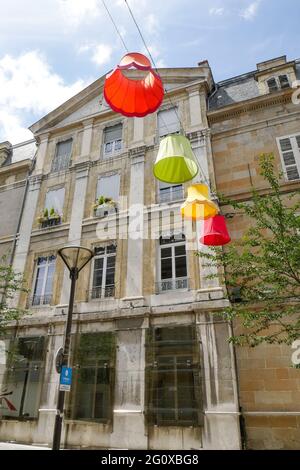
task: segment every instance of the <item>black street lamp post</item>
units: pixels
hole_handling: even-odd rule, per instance
[[[62,366],[67,366],[69,361],[69,355],[72,319],[76,283],[79,273],[87,263],[91,260],[94,255],[92,251],[85,247],[71,245],[62,248],[58,251],[58,255],[62,258],[70,273],[71,285],[68,310],[63,349],[63,355]],[[63,414],[64,409],[65,391],[60,389],[59,386],[57,406],[54,429],[52,450],[60,450],[61,433]]]

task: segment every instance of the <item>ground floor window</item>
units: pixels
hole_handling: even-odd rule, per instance
[[[115,351],[115,337],[113,333],[107,332],[103,333],[89,333],[80,335],[75,348],[74,363],[74,378],[73,393],[71,399],[71,418],[79,420],[108,422],[112,416],[114,373]]]
[[[36,418],[38,414],[41,390],[44,372],[45,346],[45,337],[26,337],[10,341],[8,346],[6,368],[3,383],[0,392],[0,413],[1,417],[21,418],[25,419]]]
[[[146,373],[146,395],[148,418],[151,424],[168,426],[177,425],[198,425],[202,423],[202,389],[200,377],[199,352],[199,345],[196,339],[196,332],[194,326],[181,326],[179,327],[159,327],[150,329],[148,335],[146,360],[147,364]]]

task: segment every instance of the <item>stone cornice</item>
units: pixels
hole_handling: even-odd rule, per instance
[[[217,110],[209,111],[207,113],[208,120],[210,125],[215,123],[237,117],[242,114],[253,111],[258,111],[275,105],[282,104],[291,103],[291,95],[296,90],[292,89],[286,89],[288,90],[280,91],[275,93],[264,95],[240,102],[228,105]]]
[[[5,173],[9,173],[13,174],[18,171],[22,169],[28,169],[30,168],[32,164],[32,160],[30,159],[26,159],[18,162],[12,163],[11,164],[0,167],[0,174],[1,176],[7,174]]]

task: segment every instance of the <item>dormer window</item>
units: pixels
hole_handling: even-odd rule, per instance
[[[290,87],[290,83],[287,75],[285,73],[284,75],[280,75],[277,77],[272,77],[267,80],[267,83],[268,89],[270,93],[278,91],[282,89],[288,88]]]

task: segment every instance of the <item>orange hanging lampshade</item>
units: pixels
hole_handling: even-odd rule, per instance
[[[195,184],[188,187],[188,196],[186,200],[182,205],[180,210],[183,217],[194,220],[200,219],[204,220],[212,217],[218,213],[218,207],[214,202],[209,199],[209,189],[207,185],[203,184]]]
[[[214,215],[216,216],[204,220],[203,234],[200,238],[200,242],[205,245],[210,246],[220,246],[229,243],[231,239],[227,230],[226,222],[224,216],[220,215]]]
[[[163,100],[164,90],[162,82],[159,76],[152,70],[150,60],[142,54],[133,52],[125,55],[121,60],[118,66],[110,73],[106,77],[104,88],[104,97],[111,108],[116,112],[128,117],[143,117],[157,110]],[[128,78],[122,71],[132,67],[148,72],[145,77],[137,80]]]

